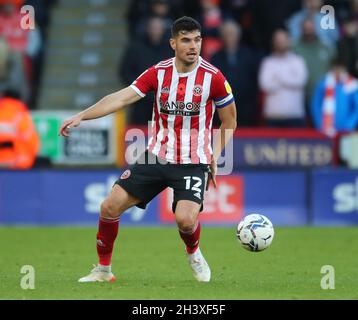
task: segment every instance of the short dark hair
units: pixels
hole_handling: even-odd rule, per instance
[[[346,66],[342,58],[338,55],[336,56],[334,56],[332,60],[331,58],[330,65],[331,68],[338,67],[342,67],[346,68]]]
[[[187,16],[183,16],[175,21],[174,22],[171,29],[171,34],[173,38],[177,36],[178,36],[181,31],[189,32],[199,30],[197,31],[201,32],[201,26],[198,21],[192,18]]]

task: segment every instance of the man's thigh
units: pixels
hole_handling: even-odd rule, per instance
[[[207,183],[208,177],[208,167],[205,165],[175,165],[170,169],[169,180],[168,182],[170,187],[174,189],[174,196],[172,208],[173,212],[176,212],[176,206],[180,200],[187,200],[196,203],[200,205],[200,212],[203,208],[204,195]]]
[[[179,226],[189,226],[193,227],[197,221],[201,208],[202,205],[197,203],[190,200],[179,200],[176,204],[175,213],[175,217],[176,221]]]
[[[131,195],[119,185],[115,184],[112,189],[111,191],[105,200],[102,205],[105,209],[116,212],[118,212],[119,215],[129,208],[139,203],[140,201],[139,199]]]
[[[135,198],[141,200],[135,204],[138,207],[144,209],[149,202],[157,195],[167,187],[167,184],[158,166],[161,166],[158,164],[150,164],[146,163],[142,164],[137,163],[129,167],[114,184],[117,185],[124,189],[128,194]]]

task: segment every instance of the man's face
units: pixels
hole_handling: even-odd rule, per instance
[[[342,77],[340,76],[345,73],[346,73],[347,70],[346,69],[344,66],[340,66],[336,65],[338,66],[333,66],[332,68],[332,72],[333,72],[336,78]]]
[[[191,64],[197,61],[201,50],[201,46],[202,42],[201,33],[197,30],[189,32],[180,31],[178,36],[170,39],[170,44],[175,53],[176,58],[182,61],[186,64]]]
[[[221,37],[226,47],[231,48],[236,47],[240,41],[240,32],[238,28],[235,24],[231,22],[226,22],[228,23],[223,24],[221,30]]]
[[[313,21],[311,20],[305,20],[303,24],[302,29],[303,36],[307,39],[311,39],[315,37],[316,35],[315,26]]]
[[[289,50],[290,46],[290,42],[287,33],[283,31],[277,31],[274,33],[273,40],[273,47],[275,52],[278,53],[285,53]]]
[[[161,41],[164,34],[165,30],[164,24],[162,19],[158,18],[151,18],[148,23],[147,28],[147,33],[152,43],[158,43]]]
[[[320,11],[320,9],[322,6],[322,0],[305,0],[304,3],[305,6],[309,11],[314,12]]]
[[[351,37],[353,37],[357,36],[358,32],[358,27],[356,22],[354,21],[350,21],[344,24],[344,29],[347,35]]]

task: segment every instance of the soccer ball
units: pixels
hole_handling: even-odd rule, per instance
[[[261,251],[265,249],[271,245],[274,235],[274,229],[272,224],[270,220],[266,217],[262,215],[258,214],[250,214],[243,218],[239,223],[237,227],[237,237],[242,246],[246,249],[250,251]]]

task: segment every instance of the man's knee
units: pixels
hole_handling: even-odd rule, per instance
[[[196,203],[190,202],[192,201],[180,200],[182,201],[178,201],[176,208],[175,215],[177,224],[179,229],[184,232],[188,232],[189,233],[194,231],[197,225],[199,210],[200,212],[200,205]]]
[[[182,232],[188,233],[193,232],[196,226],[197,222],[197,217],[196,212],[192,212],[180,213],[178,211],[178,214],[176,218],[178,227]]]
[[[103,217],[113,218],[117,218],[126,210],[131,207],[135,205],[140,201],[136,198],[130,195],[123,189],[119,185],[114,185],[111,192],[107,198],[102,202],[100,210],[102,218]]]
[[[103,201],[101,205],[100,212],[102,217],[113,218],[118,218],[121,214],[123,211],[121,213],[121,206],[117,204],[116,204],[112,201],[107,199]]]

